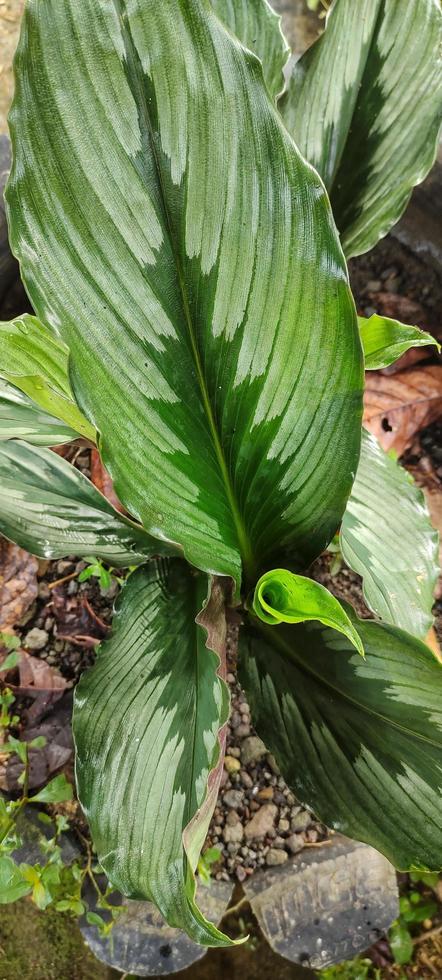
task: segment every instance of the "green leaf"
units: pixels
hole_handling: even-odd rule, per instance
[[[439,572],[438,551],[439,535],[433,527],[423,493],[415,484],[412,478],[399,464],[383,451],[376,439],[363,429],[362,451],[355,481],[342,524],[340,539],[343,557],[348,566],[362,576],[364,597],[368,606],[384,621],[398,626],[423,639],[433,623],[432,612],[434,591]]]
[[[270,95],[275,98],[281,93],[284,87],[284,77],[283,70],[290,55],[290,49],[282,31],[281,18],[266,0],[211,0],[211,4],[218,16],[223,22],[239,39],[245,46],[255,53],[262,63],[264,78]]]
[[[68,348],[52,331],[35,317],[26,314],[9,322],[0,322],[0,375],[30,397],[41,409],[67,424],[79,434],[95,442],[96,436],[95,430],[80,412],[72,396],[68,375]]]
[[[58,329],[69,348],[72,386],[78,404],[99,432],[102,455],[120,500],[151,534],[180,546],[190,563],[206,571],[232,576],[238,585],[243,563],[251,586],[273,558],[302,571],[333,536],[342,516],[359,453],[363,356],[347,274],[326,195],[318,177],[299,154],[270,101],[259,64],[223,26],[205,0],[81,0],[31,0],[26,6],[16,63],[16,96],[10,119],[15,157],[7,193],[13,251],[19,256],[25,284],[39,317]]]
[[[412,960],[413,954],[413,942],[407,927],[400,919],[394,923],[389,931],[388,935],[390,946],[395,962],[400,965],[406,965]]]
[[[36,794],[29,798],[29,802],[34,803],[38,802],[45,803],[58,803],[71,800],[73,795],[72,785],[69,783],[64,774],[60,774],[52,779],[47,785]]]
[[[228,691],[219,677],[220,655],[206,648],[204,630],[194,622],[207,588],[206,578],[192,573],[183,561],[174,560],[141,568],[128,579],[119,600],[112,636],[100,647],[96,665],[83,675],[76,690],[74,720],[79,798],[87,816],[99,861],[112,884],[128,897],[153,901],[169,924],[183,929],[197,942],[211,946],[229,945],[229,939],[206,921],[196,905],[194,873],[216,799],[222,765],[223,728],[228,716]],[[216,586],[205,615],[210,618],[210,647],[223,651],[225,631],[224,601],[220,586]]]
[[[335,0],[328,17],[326,31],[295,65],[288,87],[279,104],[285,123],[300,149],[321,175],[328,190],[345,253],[348,257],[367,251],[396,223],[407,205],[412,188],[423,180],[435,160],[442,107],[442,74],[440,70],[440,48],[442,36],[442,17],[438,0],[339,0]]]
[[[412,347],[435,346],[440,352],[440,344],[430,335],[417,327],[404,324],[396,320],[374,314],[370,318],[358,317],[361,338],[365,357],[365,368],[370,371],[388,367]]]
[[[278,762],[281,772],[298,799],[309,806],[329,827],[376,847],[399,869],[433,870],[442,868],[442,827],[440,817],[440,795],[442,787],[442,666],[427,646],[398,628],[359,619],[351,615],[365,648],[365,660],[357,655],[344,636],[313,623],[277,627],[250,625],[240,639],[240,680],[250,704],[256,730]]]
[[[344,634],[363,657],[364,649],[357,631],[340,603],[324,586],[308,578],[293,573],[284,569],[276,569],[265,573],[258,582],[254,593],[253,608],[255,613],[263,622],[273,625],[284,623],[292,624],[315,620]]]
[[[14,438],[23,439],[29,443],[41,446],[50,446],[63,444],[78,438],[78,433],[51,415],[41,410],[32,399],[15,387],[4,380],[0,378],[0,442]]]
[[[0,905],[14,902],[18,900],[31,892],[32,888],[24,879],[22,873],[13,860],[13,859],[7,856],[0,855]]]
[[[13,669],[19,664],[20,660],[20,656],[17,652],[12,652],[1,662],[0,667],[0,674]],[[1,633],[0,638],[1,640]]]
[[[0,445],[0,532],[32,553],[45,558],[59,558],[74,554],[80,557],[93,553],[113,565],[124,567],[142,563],[150,556],[167,550],[163,544],[145,533],[143,529],[117,512],[104,497],[82,473],[53,452],[12,440]]]

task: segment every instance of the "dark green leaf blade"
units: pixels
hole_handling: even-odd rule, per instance
[[[432,611],[434,592],[439,572],[438,551],[439,535],[432,525],[424,496],[411,477],[398,463],[385,453],[374,436],[363,429],[361,457],[352,491],[342,523],[340,539],[343,557],[348,566],[363,577],[364,597],[369,607],[385,622],[398,626],[423,639],[427,634],[433,622]]]
[[[361,339],[364,353],[366,370],[376,370],[388,367],[411,348],[425,346],[436,346],[440,351],[440,344],[428,333],[415,326],[407,325],[393,319],[375,314],[368,318],[358,317]]]
[[[165,552],[163,543],[150,537],[143,529],[117,512],[105,498],[82,473],[55,453],[20,441],[11,440],[0,444],[0,531],[8,538],[41,558],[59,558],[74,554],[84,557],[92,554],[115,566],[123,567],[143,563],[150,556]]]
[[[0,442],[12,439],[21,439],[31,444],[45,447],[64,444],[78,438],[78,433],[58,419],[39,408],[33,400],[13,385],[0,378]]]
[[[275,569],[264,574],[257,583],[253,600],[253,609],[258,618],[270,625],[291,624],[309,621],[318,621],[344,634],[363,657],[364,652],[360,637],[340,602],[322,585],[309,578],[295,574],[285,569]]]
[[[279,104],[285,123],[301,150],[322,176],[328,190],[345,253],[348,257],[365,252],[390,230],[405,209],[414,186],[423,180],[435,160],[442,109],[442,77],[440,51],[442,36],[442,14],[437,0],[336,0],[328,15],[326,31],[294,67],[288,87]]]
[[[179,544],[192,565],[240,580],[242,562],[250,580],[276,555],[296,570],[303,570],[332,537],[341,518],[359,455],[362,372],[360,341],[345,266],[323,187],[294,147],[270,101],[258,61],[240,46],[203,0],[104,0],[98,6],[94,0],[30,0],[26,7],[16,65],[16,95],[11,117],[14,159],[8,192],[12,247],[21,260],[22,274],[39,317],[59,329],[70,350],[73,391],[81,408],[100,433],[102,455],[120,500],[152,535]]]
[[[240,679],[250,705],[257,731],[275,757],[283,775],[299,799],[311,807],[328,826],[377,848],[398,868],[440,869],[442,865],[442,829],[440,817],[440,797],[442,786],[442,666],[424,644],[395,627],[354,619],[367,656],[360,658],[343,636],[312,623],[293,626],[248,628],[240,643]]]
[[[245,46],[255,53],[262,62],[264,78],[270,95],[275,98],[281,93],[284,87],[284,77],[283,70],[290,54],[290,49],[282,31],[281,18],[272,8],[266,0],[211,0],[212,5],[219,18]]]
[[[210,645],[217,648],[217,654],[205,646],[205,632],[194,620],[207,591],[207,579],[190,571],[183,561],[174,560],[157,565],[153,563],[131,575],[119,601],[113,634],[100,648],[96,665],[83,676],[76,690],[74,721],[79,796],[88,819],[100,862],[112,883],[128,897],[153,900],[169,924],[184,929],[195,941],[207,945],[228,945],[230,940],[204,919],[195,902],[195,869],[214,805],[221,772],[225,722],[228,716],[228,690],[218,674],[225,640],[225,612],[220,602],[211,618]]]
[[[0,321],[0,375],[29,396],[40,408],[66,423],[78,433],[94,442],[96,434],[94,429],[79,410],[73,398],[68,377],[68,350],[65,344],[46,326],[33,316],[26,314],[8,322]]]

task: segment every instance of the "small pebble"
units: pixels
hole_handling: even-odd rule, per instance
[[[302,850],[305,842],[302,834],[293,834],[285,840],[285,844],[289,849],[291,853],[295,854]]]
[[[288,860],[288,855],[286,851],[273,848],[270,848],[267,854],[266,859],[266,864],[271,867],[281,865]]]
[[[240,843],[243,839],[244,834],[244,830],[239,820],[234,826],[226,825],[223,830],[222,835],[223,839],[226,844],[233,843]]]
[[[291,830],[295,832],[305,830],[311,824],[312,820],[311,814],[308,811],[302,810],[294,816],[291,820]]]
[[[244,796],[243,795],[243,791],[239,790],[232,789],[225,792],[223,796],[223,801],[229,808],[236,809],[242,805]]]
[[[231,773],[239,771],[241,767],[239,760],[232,756],[226,754],[224,761],[224,766],[228,773]]]
[[[260,738],[256,736],[250,736],[244,739],[241,748],[241,760],[244,766],[248,766],[252,763],[257,761],[266,755],[266,747]]]
[[[277,807],[273,804],[265,804],[256,811],[251,819],[246,825],[244,829],[246,838],[250,840],[256,838],[263,837],[274,829],[274,822],[277,815]]]
[[[42,650],[48,642],[49,636],[47,631],[43,629],[39,629],[38,627],[34,627],[25,635],[24,644],[25,647],[30,650],[37,651]]]

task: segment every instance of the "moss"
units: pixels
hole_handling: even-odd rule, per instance
[[[43,913],[39,912],[29,900],[25,899],[10,906],[0,906],[0,980],[107,980],[115,974],[99,963],[85,945],[76,921],[67,916],[48,910]]]

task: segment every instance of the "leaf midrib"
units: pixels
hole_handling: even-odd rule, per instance
[[[171,249],[175,262],[185,321],[189,336],[200,392],[222,479],[235,526],[238,542],[238,546],[246,574],[251,580],[256,574],[256,563],[251,544],[236,498],[228,467],[224,455],[202,367],[201,360],[195,336],[182,266],[176,246],[169,215],[165,190],[154,137],[153,129],[144,89],[144,73],[132,37],[122,0],[113,0],[121,26],[122,36],[127,58],[127,80],[135,101],[139,115],[142,116],[149,134],[150,147],[155,165],[164,217],[166,222]],[[131,82],[135,82],[137,91],[133,92]]]
[[[269,645],[278,647],[285,658],[295,662],[297,667],[314,678],[318,682],[332,691],[357,709],[363,711],[386,724],[390,725],[410,737],[411,736],[440,750],[440,744],[432,739],[426,736],[408,729],[391,719],[376,711],[371,707],[358,701],[333,684],[316,671],[292,650],[274,627],[266,627],[262,622],[254,621],[254,624],[265,637],[266,641]]]

